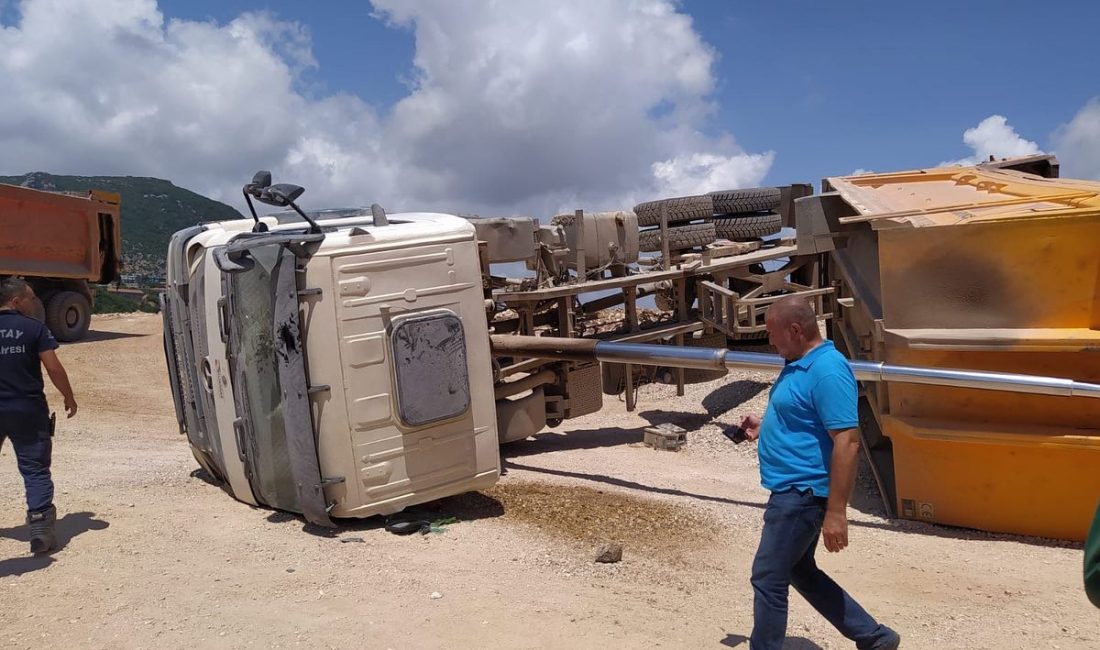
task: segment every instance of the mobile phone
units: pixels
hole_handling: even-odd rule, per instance
[[[747,435],[744,429],[738,425],[733,425],[728,427],[723,428],[723,434],[735,444],[739,444],[747,440]]]

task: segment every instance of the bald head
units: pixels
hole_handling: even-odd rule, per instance
[[[791,324],[798,324],[806,334],[808,338],[814,338],[814,333],[818,332],[818,328],[816,316],[812,308],[806,300],[797,296],[785,296],[774,303],[769,307],[767,317],[776,319],[776,324],[781,327],[786,327]]]
[[[770,305],[766,314],[766,325],[770,341],[780,355],[789,360],[798,359],[811,349],[821,343],[821,337],[814,311],[806,300],[795,296],[785,296]]]

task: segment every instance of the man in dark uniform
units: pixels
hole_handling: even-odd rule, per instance
[[[27,521],[30,528],[30,546],[33,553],[48,553],[55,545],[54,525],[56,520],[56,510],[53,504],[54,488],[50,472],[52,445],[52,421],[45,396],[41,366],[45,366],[51,381],[64,397],[65,410],[70,419],[78,410],[67,375],[56,354],[57,342],[44,324],[29,316],[35,306],[35,293],[28,283],[20,279],[10,278],[0,282],[0,448],[6,439],[10,439],[15,452],[18,468],[24,480],[28,512]]]

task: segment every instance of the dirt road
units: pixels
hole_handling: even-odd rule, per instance
[[[712,420],[731,422],[764,403],[768,376],[748,374],[691,388],[680,400],[669,387],[645,387],[638,414],[609,397],[604,413],[568,422],[560,430],[505,448],[507,473],[495,490],[434,503],[429,513],[443,524],[430,534],[401,537],[385,532],[377,521],[354,522],[329,537],[304,529],[301,519],[240,504],[203,479],[175,423],[163,362],[157,315],[97,317],[90,340],[61,349],[82,408],[76,418],[59,424],[54,453],[62,549],[47,559],[28,556],[23,521],[22,491],[10,446],[0,454],[0,647],[21,648],[747,648],[752,599],[748,578],[765,499],[751,446],[727,443]],[[819,554],[819,563],[880,619],[899,630],[907,648],[1100,648],[1100,615],[1082,595],[1080,546],[882,519],[872,487],[862,481],[851,514],[851,546],[841,554]],[[789,649],[852,647],[796,595],[792,595]],[[672,420],[690,429],[688,448],[678,453],[653,451],[640,445],[642,425]],[[595,547],[610,539],[624,543],[623,562],[594,564]]]

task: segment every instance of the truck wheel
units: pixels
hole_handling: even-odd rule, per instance
[[[716,236],[714,224],[710,223],[702,223],[667,228],[667,233],[670,251],[674,251],[703,246],[714,241]],[[660,229],[642,231],[639,235],[639,247],[641,251],[652,252],[661,250]]]
[[[713,213],[713,201],[709,195],[699,195],[697,196],[678,197],[640,203],[633,207],[640,226],[660,225],[661,206],[665,204],[669,223],[712,217]]]
[[[715,191],[708,194],[712,197],[715,214],[733,214],[772,210],[780,206],[781,192],[779,188],[765,187],[734,190]]]
[[[66,342],[79,340],[85,336],[90,326],[91,306],[87,298],[82,294],[72,291],[61,291],[51,297],[46,307],[46,323],[57,340]]]
[[[764,214],[742,216],[731,218],[718,218],[714,220],[715,229],[718,236],[735,241],[756,239],[780,232],[782,228],[782,216],[775,213],[762,213]]]

